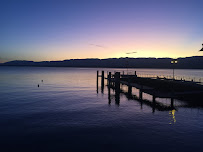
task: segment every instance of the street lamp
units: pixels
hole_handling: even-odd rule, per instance
[[[202,49],[198,51],[203,51],[203,43],[202,45]]]
[[[171,64],[175,65],[176,64],[178,63],[177,59],[173,59],[171,62]],[[173,81],[174,79],[174,66],[173,67]]]

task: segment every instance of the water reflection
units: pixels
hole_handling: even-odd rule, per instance
[[[170,111],[169,110],[169,115],[171,119],[170,118],[170,123],[168,124],[175,124],[176,122],[175,114],[176,110],[174,109]]]
[[[116,87],[114,83],[109,83],[107,84],[108,92],[108,104],[111,105],[112,101],[112,99],[115,99],[115,105],[119,106],[120,104],[120,96],[121,94],[125,95],[125,97],[129,100],[133,100],[139,102],[141,107],[140,107],[142,110],[144,104],[152,108],[152,113],[155,113],[156,110],[161,111],[169,111],[170,121],[170,123],[171,125],[176,123],[175,113],[177,108],[174,107],[174,98],[171,98],[171,100],[170,105],[164,105],[164,104],[157,101],[155,96],[152,96],[152,101],[145,99],[143,99],[143,94],[142,90],[139,90],[139,97],[135,95],[132,94],[132,87],[128,86],[128,87],[127,91],[124,91],[123,86],[124,85],[120,85]],[[104,91],[104,85],[105,84],[101,83],[101,92],[103,95]],[[98,92],[98,79],[97,81],[97,94]],[[110,92],[112,91],[113,93]]]
[[[111,105],[111,95],[110,91],[111,91],[109,86],[108,88],[108,104]]]

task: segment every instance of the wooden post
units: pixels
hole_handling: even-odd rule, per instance
[[[104,94],[104,88],[105,87],[101,86],[101,93]]]
[[[108,77],[108,85],[111,85],[111,72],[109,72]]]
[[[156,98],[153,94],[153,103],[155,103],[155,100]]]
[[[142,89],[143,91],[143,86],[141,84],[141,88],[139,90],[139,99],[141,99],[142,101],[143,97],[143,93]]]
[[[98,92],[98,83],[99,71],[97,71],[97,94]]]
[[[118,105],[119,107],[120,101],[120,92],[116,91],[115,94],[115,101],[116,105]]]
[[[128,77],[127,81],[128,79],[128,95],[132,95],[132,87],[130,83],[131,83],[131,78]]]
[[[117,91],[120,91],[120,72],[116,72],[115,75],[115,87]]]
[[[156,102],[156,98],[154,94],[152,98],[153,98],[152,101],[153,99],[152,104],[153,102],[152,107],[152,113],[155,113]]]
[[[120,72],[116,72],[114,77],[115,81],[115,101],[118,106],[119,106],[120,100]]]
[[[141,99],[142,101],[143,95],[142,89],[139,89],[139,99]]]
[[[104,71],[102,71],[101,80],[101,86],[104,87]]]
[[[128,95],[132,95],[132,86],[128,86]]]
[[[173,109],[174,105],[174,98],[171,98],[171,106]]]
[[[111,98],[110,85],[108,85],[108,100],[109,106],[111,103]]]

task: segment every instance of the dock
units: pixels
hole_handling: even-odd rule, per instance
[[[104,80],[108,81],[107,82],[108,92],[109,97],[111,94],[109,89],[113,89],[115,92],[115,96],[117,104],[119,101],[119,95],[122,94],[126,95],[127,98],[130,98],[151,106],[156,109],[161,110],[169,110],[174,108],[173,104],[174,100],[175,99],[177,99],[183,101],[188,103],[186,104],[194,105],[203,106],[203,85],[197,82],[191,81],[179,80],[163,78],[155,77],[157,78],[145,77],[139,77],[134,70],[134,74],[128,75],[130,74],[125,74],[120,72],[116,72],[112,74],[111,72],[107,72],[107,76],[105,78],[104,73],[104,71],[101,72],[101,75],[99,75],[99,71],[97,71],[97,93],[98,91],[98,85],[99,77],[101,77],[101,90],[103,94],[104,86]],[[156,103],[156,98],[168,98],[171,100],[171,104],[169,107],[159,103]],[[150,101],[143,99],[143,93],[145,93],[152,96],[152,100]],[[131,88],[135,88],[139,90],[139,94],[138,96],[134,96]],[[121,89],[123,85],[127,87],[128,88],[126,92]]]

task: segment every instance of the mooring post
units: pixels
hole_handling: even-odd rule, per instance
[[[99,71],[97,71],[97,85],[98,83]]]
[[[101,86],[101,93],[104,94],[104,88],[105,87]]]
[[[104,71],[102,71],[101,80],[101,86],[104,87]]]
[[[111,85],[111,72],[109,72],[108,77],[108,85]]]
[[[155,100],[156,98],[153,94],[153,103],[155,103]]]
[[[142,89],[139,89],[139,99],[141,99],[142,101],[143,95]]]
[[[97,83],[96,81],[97,85],[97,94],[98,92],[98,83],[99,71],[97,71]]]
[[[132,86],[128,86],[128,95],[132,95]]]
[[[135,70],[135,75],[137,78],[137,74]]]
[[[128,83],[128,95],[132,95],[132,89],[131,82],[131,78],[129,76],[127,80],[129,81],[127,81]]]
[[[120,100],[120,72],[116,72],[115,75],[115,101],[118,106],[119,106]]]
[[[139,90],[139,99],[141,99],[142,101],[143,97],[143,86],[141,84],[141,88]]]
[[[120,72],[116,72],[115,75],[115,85],[116,91],[120,91]]]
[[[109,106],[111,103],[111,97],[110,86],[108,84],[108,100]]]
[[[115,101],[116,105],[118,105],[119,107],[120,103],[120,92],[116,91],[115,94]]]
[[[174,98],[171,98],[171,106],[173,109],[174,105]]]

